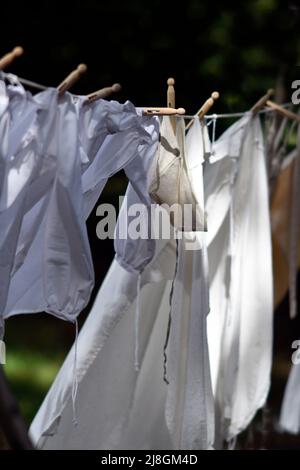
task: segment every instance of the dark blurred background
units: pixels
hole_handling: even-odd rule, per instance
[[[52,0],[35,2],[1,2],[0,57],[17,45],[22,45],[26,53],[15,61],[7,71],[48,86],[57,86],[69,72],[82,62],[88,64],[88,71],[71,91],[78,94],[86,94],[117,82],[122,83],[122,92],[112,97],[122,102],[128,99],[138,106],[166,106],[166,79],[171,76],[176,80],[176,105],[186,109],[187,114],[194,114],[215,89],[222,95],[214,107],[214,112],[236,112],[246,110],[270,87],[276,87],[282,100],[288,99],[290,92],[290,77],[295,78],[295,66],[300,64],[300,10],[298,1],[260,0],[246,0],[242,2],[190,0],[182,2],[152,0],[151,2],[113,0],[108,2],[92,0],[65,2]],[[14,317],[7,322],[6,332],[7,354],[6,371],[27,422],[31,421],[73,341],[75,333],[73,326],[44,314]],[[290,365],[291,341],[300,338],[299,320],[291,324],[288,320],[288,303],[286,298],[275,315],[275,357],[274,378],[269,405],[275,421]],[[88,222],[89,233],[93,254],[96,276],[96,284],[90,304],[79,318],[82,324],[114,255],[112,241],[99,241],[96,237],[96,217],[94,211]],[[119,194],[124,194],[127,182],[121,173],[112,178],[101,197],[101,202],[117,202]],[[270,433],[269,447],[300,447],[299,440],[285,436],[277,437]],[[223,121],[218,128],[219,133],[228,123]],[[263,419],[258,417],[258,430]]]

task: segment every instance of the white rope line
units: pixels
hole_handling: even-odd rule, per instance
[[[241,117],[250,112],[251,111],[244,111],[246,112],[231,113],[223,114],[219,114],[205,115],[204,118],[207,119],[212,119],[217,118],[215,119],[222,118],[237,117]],[[198,115],[184,115],[178,116],[178,115],[175,117],[182,117],[189,120],[200,118]]]
[[[222,118],[227,118],[242,117],[251,111],[248,110],[244,112],[227,113],[221,114],[216,114],[206,115],[203,117],[207,120],[212,119],[214,120]],[[47,90],[49,87],[40,84],[23,78],[17,76],[18,80],[23,84],[40,90]],[[171,117],[179,118],[183,118],[189,120],[200,118],[196,115],[174,115]],[[258,114],[262,114],[270,112],[274,112],[274,109],[270,108],[265,108],[257,112]],[[281,107],[286,108],[291,107],[293,103],[285,103],[280,105]],[[3,75],[8,77],[10,75],[2,72]]]
[[[20,77],[18,77],[18,80],[24,85],[31,86],[29,87],[35,88],[41,90],[46,90],[50,87],[47,87],[43,85],[37,83]]]
[[[24,85],[31,86],[29,87],[35,88],[41,90],[46,90],[50,87],[45,86],[35,82],[25,79],[13,74],[10,74],[3,72],[2,71],[1,75],[9,80],[12,78],[17,78],[18,81]]]
[[[248,113],[252,112],[248,110],[249,111],[241,112],[230,113],[220,114],[216,114],[206,115],[203,117],[207,120],[212,119],[226,118],[237,117],[242,117]],[[176,115],[176,117],[182,117],[189,120],[200,118],[199,116],[195,115],[182,115],[180,116]],[[261,114],[276,111],[272,108],[265,108],[261,110],[256,114]],[[291,103],[285,103],[280,105],[281,107],[286,108],[293,106],[293,104]]]

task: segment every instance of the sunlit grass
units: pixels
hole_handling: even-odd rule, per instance
[[[57,369],[63,358],[58,356],[50,358],[45,356],[33,354],[29,351],[10,351],[7,355],[7,363],[5,369],[11,381],[15,383],[24,383],[28,382],[33,386],[46,390],[53,379],[53,376],[57,373]]]
[[[42,401],[55,377],[65,357],[61,354],[57,354],[49,358],[49,354],[42,355],[23,349],[16,349],[10,350],[7,354],[5,370],[9,382],[17,399],[22,412],[28,424],[31,422]]]
[[[20,407],[22,413],[28,424],[30,424],[41,404],[58,372],[73,341],[75,333],[73,325],[58,320],[48,315],[41,314],[39,315],[23,315],[14,317],[8,320],[6,324],[5,338],[6,346],[6,360],[5,371],[8,382]]]

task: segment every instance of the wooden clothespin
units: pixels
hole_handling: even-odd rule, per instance
[[[175,81],[172,77],[167,80],[168,87],[167,92],[167,107],[143,107],[143,115],[156,115],[160,116],[165,115],[170,116],[174,116],[173,118],[171,117],[171,123],[175,134],[176,132],[176,120],[175,115],[185,115],[185,108],[175,108],[175,92],[174,87]]]
[[[297,114],[287,109],[286,109],[270,100],[267,100],[265,105],[273,109],[284,116],[295,121],[300,122],[300,115]]]
[[[270,97],[274,94],[274,90],[273,89],[269,89],[266,94],[259,99],[251,109],[252,113],[256,114],[265,106],[269,107],[273,109],[284,116],[290,119],[296,120],[296,121],[300,122],[300,116],[293,112],[286,109],[281,106],[270,100]]]
[[[73,84],[77,82],[81,76],[81,75],[87,71],[87,66],[84,64],[79,64],[77,68],[68,75],[60,84],[57,88],[59,94],[62,94],[73,86]]]
[[[143,115],[167,115],[171,116],[178,115],[184,115],[185,113],[185,109],[183,108],[176,108],[178,109],[167,107],[156,107],[158,108],[152,107],[148,107],[143,109]]]
[[[121,85],[117,83],[115,83],[110,87],[106,87],[99,90],[86,96],[86,100],[85,103],[90,103],[96,101],[96,100],[105,98],[114,93],[120,92],[121,88]]]
[[[272,89],[268,89],[266,94],[259,99],[254,105],[251,109],[251,110],[254,115],[256,114],[265,106],[267,102],[274,93],[274,90]]]
[[[15,47],[10,53],[8,53],[1,58],[0,61],[0,70],[3,70],[11,64],[15,59],[16,58],[22,55],[24,51],[22,47],[18,46],[19,47]]]
[[[167,89],[167,107],[172,109],[176,109],[175,106],[175,91],[174,84],[175,86],[175,81],[173,78],[169,78],[167,81],[168,88]],[[176,118],[171,118],[171,124],[174,132],[176,135]],[[179,113],[177,114],[181,114],[183,113]],[[178,108],[181,109],[183,108]],[[173,113],[176,114],[178,113]]]
[[[210,98],[205,101],[205,102],[195,115],[197,115],[199,119],[203,119],[203,118],[205,115],[213,105],[215,101],[219,98],[220,94],[216,91],[212,93]],[[192,120],[187,124],[186,129],[187,130],[191,127],[194,121]]]

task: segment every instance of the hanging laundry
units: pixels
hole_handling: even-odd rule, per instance
[[[274,273],[275,289],[275,305],[277,305],[288,289],[289,293],[290,314],[291,318],[295,317],[297,312],[296,287],[298,264],[299,248],[298,250],[300,231],[300,210],[298,202],[299,197],[298,190],[300,181],[299,146],[299,134],[297,138],[297,148],[288,152],[288,146],[290,138],[297,130],[296,125],[296,121],[293,121],[287,130],[287,120],[285,117],[279,127],[277,120],[273,119],[272,123],[269,127],[267,135],[268,148],[267,147],[270,170],[270,181],[272,208],[271,212],[272,220],[273,244]]]
[[[299,364],[294,364],[291,369],[285,391],[281,410],[279,423],[280,427],[283,431],[288,432],[292,434],[296,434],[300,433],[300,401],[299,397],[300,379],[300,368]]]
[[[184,154],[184,120],[177,120],[177,124],[178,134],[175,136],[170,119],[165,117],[162,121],[160,133],[160,143],[153,166],[149,190],[152,197],[157,203],[165,205],[170,214],[170,220],[176,229],[184,231],[198,231],[205,230],[205,218],[198,204],[189,178],[186,161]],[[191,214],[185,213],[184,209],[189,206],[193,209]],[[182,141],[180,143],[176,137]]]
[[[235,168],[228,182],[230,186],[231,198],[226,216],[215,238],[209,247],[208,255],[210,274],[210,298],[211,312],[208,318],[208,334],[213,382],[215,391],[217,423],[216,446],[221,447],[223,438],[229,441],[237,436],[252,420],[257,410],[263,406],[266,400],[270,384],[272,349],[272,338],[273,306],[271,245],[268,200],[268,190],[262,132],[259,119],[248,114],[225,133],[219,140],[220,147],[218,155],[217,142],[215,148],[217,162],[223,152],[223,157],[235,159]],[[210,195],[206,193],[208,214],[214,217],[213,204],[209,212]]]
[[[206,124],[196,119],[186,135],[184,120],[177,117],[175,132],[169,117],[145,116],[129,102],[123,104],[103,100],[87,103],[85,97],[59,93],[53,88],[33,96],[24,90],[15,76],[1,74],[0,79],[0,266],[2,282],[0,287],[0,339],[4,331],[4,319],[16,314],[43,311],[73,322],[88,302],[94,283],[94,272],[85,222],[96,203],[109,177],[124,168],[129,183],[117,223],[115,243],[116,257],[99,292],[89,317],[31,426],[32,438],[40,449],[203,449],[222,448],[224,439],[230,444],[250,423],[258,409],[265,404],[269,388],[272,356],[272,323],[273,305],[269,191],[284,173],[279,173],[289,165],[285,150],[286,118],[276,128],[274,120],[267,136],[268,166],[267,172],[264,140],[259,117],[248,112],[215,141],[216,116],[212,118],[213,138],[210,144]],[[289,276],[291,315],[296,313],[296,258],[299,236],[298,203],[299,169],[297,151],[293,156],[294,164],[288,242],[276,215],[277,187],[273,201],[273,235],[279,247],[289,259]],[[282,424],[297,433],[297,416],[292,420],[288,400],[297,383],[295,366],[291,373],[282,410]],[[130,210],[138,204],[145,209],[140,216],[146,220],[146,236],[135,239],[127,228],[135,217]],[[155,225],[160,210],[166,213],[174,231],[165,239]],[[74,395],[77,385],[78,427],[73,427]],[[77,356],[74,376],[74,352]],[[186,204],[193,210],[185,212]]]
[[[151,138],[142,125],[143,119],[136,115],[135,109],[129,102],[122,106],[117,103],[98,102],[91,105],[91,109],[81,101],[81,106],[73,102],[72,95],[66,94],[60,98],[55,116],[56,120],[51,137],[42,141],[46,146],[43,151],[54,159],[55,169],[48,192],[32,207],[21,230],[18,258],[19,262],[10,281],[7,304],[4,313],[5,318],[20,313],[44,311],[65,319],[74,320],[87,303],[93,286],[93,272],[85,225],[85,221],[109,177],[139,155],[139,146],[151,144]],[[81,165],[84,155],[88,155],[89,166]],[[36,95],[35,99],[42,101],[47,91]],[[87,127],[78,128],[78,114],[81,122],[85,122]],[[33,238],[32,226],[38,227],[38,231]],[[37,257],[35,253],[43,253],[43,257]],[[69,207],[63,206],[63,199]],[[66,158],[67,151],[70,156]],[[45,276],[49,278],[44,282]]]
[[[172,438],[173,448],[178,449],[207,449],[212,448],[214,441],[214,408],[209,364],[206,320],[209,310],[208,271],[205,232],[200,232],[183,231],[181,239],[177,240],[178,246],[178,258],[170,309],[170,334],[167,352],[166,372],[168,381],[166,407],[166,422]],[[203,181],[203,166],[206,150],[203,146],[202,126],[196,119],[184,142],[184,127],[178,122],[176,135],[181,153],[183,157],[183,166],[186,170],[186,180],[180,181],[182,185],[189,183],[190,196],[185,192],[186,197],[185,202],[190,201],[192,191],[197,204],[197,215],[199,227],[200,221],[202,230],[206,229],[204,206]],[[196,227],[191,224],[187,224],[191,230]]]
[[[292,199],[293,177],[295,162],[296,152],[292,151],[285,159],[282,164],[280,172],[274,185],[271,203],[272,240],[273,260],[274,284],[274,303],[277,307],[285,296],[289,288],[289,247],[291,235],[291,213]],[[300,239],[298,239],[298,267],[300,264]]]
[[[77,401],[79,427],[72,427],[72,406],[70,395],[72,384],[72,349],[31,426],[31,435],[39,448],[137,449],[204,448],[211,448],[214,438],[214,421],[205,324],[208,311],[207,270],[205,255],[205,243],[201,234],[186,233],[190,243],[199,245],[195,251],[182,249],[179,259],[178,297],[188,309],[185,313],[186,324],[177,321],[182,314],[182,307],[176,308],[169,344],[168,365],[170,383],[168,387],[163,380],[163,351],[170,311],[169,296],[175,265],[175,240],[157,240],[155,257],[143,271],[140,296],[140,321],[139,344],[140,369],[137,373],[134,368],[134,342],[133,315],[135,310],[137,275],[133,270],[125,270],[114,260],[78,339],[78,377],[79,383]],[[202,131],[199,122],[190,132],[187,139],[186,162],[199,205],[203,209],[203,192],[201,188],[203,156]],[[174,368],[177,359],[185,347],[190,353],[182,363],[179,376]],[[186,393],[186,399],[178,401],[182,386]],[[174,418],[183,412],[183,420]],[[181,382],[180,376],[186,376],[186,381]],[[149,418],[145,421],[144,416],[145,412]],[[181,122],[178,129],[184,129]],[[99,429],[99,422],[103,423]]]
[[[149,178],[150,168],[153,163],[153,159],[157,148],[159,136],[159,125],[158,121],[151,118],[151,126],[144,127],[152,138],[152,144],[139,149],[139,156],[128,164],[124,170],[130,182],[126,191],[125,199],[120,211],[115,232],[114,244],[117,260],[122,267],[129,271],[137,274],[141,274],[146,266],[150,263],[155,254],[156,246],[155,240],[151,235],[153,229],[151,209],[151,205],[152,201],[148,191],[149,185]],[[144,236],[132,238],[129,228],[136,215],[136,214],[129,215],[129,209],[136,207],[140,209],[144,208],[146,220],[144,229],[145,233]],[[144,119],[145,124],[148,122]]]
[[[5,162],[7,154],[8,144],[9,120],[8,108],[9,100],[7,95],[6,88],[4,82],[0,80],[0,133],[1,137],[0,142],[0,191],[3,186],[3,182],[5,169]],[[0,290],[0,309],[1,313],[6,301],[6,295],[7,288],[3,282],[2,286]],[[4,332],[4,320],[2,314],[0,316],[0,339],[3,338]],[[6,265],[1,262],[1,274],[4,270],[4,275],[8,278],[9,273],[6,272],[11,268]],[[0,254],[3,249],[3,236],[1,232],[1,237]],[[0,216],[0,218],[2,214],[2,210]]]
[[[81,161],[79,151],[78,134],[79,136],[78,122],[72,97],[68,94],[64,94],[60,99],[56,117],[56,128],[55,133],[56,139],[54,152],[57,160],[57,170],[49,198],[49,204],[46,212],[42,239],[43,245],[40,250],[43,254],[43,291],[45,311],[63,319],[73,321],[86,305],[90,296],[94,283],[94,273],[83,209],[81,173]]]
[[[286,155],[287,138],[297,121],[288,122],[290,121],[285,117],[280,120],[280,119],[276,113],[266,114],[264,125],[265,133],[265,146],[267,159],[266,164],[270,190],[270,195],[272,195],[274,185],[280,173],[283,160]],[[290,123],[289,129],[287,128]]]
[[[299,172],[300,166],[300,134],[298,126],[297,143],[297,148],[288,155],[283,163],[283,170],[279,176],[274,194],[273,205],[273,235],[277,250],[274,257],[275,261],[275,274],[285,272],[287,276],[282,279],[281,297],[285,294],[288,288],[290,293],[290,316],[293,320],[297,311],[296,293],[297,281],[297,272],[299,264],[300,255],[299,244],[299,219],[300,215],[299,202],[299,180],[300,176]],[[294,434],[300,433],[300,408],[299,389],[300,381],[299,364],[294,364],[290,371],[284,394],[281,410],[279,424],[282,430]],[[283,259],[283,263],[279,265],[278,260]]]
[[[13,270],[16,254],[19,234],[29,200],[33,197],[32,186],[42,167],[42,162],[37,156],[37,123],[45,113],[40,105],[27,94],[19,83],[15,83],[15,85],[8,95],[12,103],[11,109],[8,102],[7,111],[9,115],[9,120],[6,129],[6,137],[4,134],[2,144],[6,146],[5,152],[2,156],[3,166],[2,182],[0,202],[0,215],[1,221],[0,225],[1,251],[1,292],[0,299],[2,322],[5,316],[4,312],[9,290],[10,280]],[[51,92],[47,92],[47,96],[51,97]]]
[[[291,213],[290,245],[289,248],[289,298],[290,316],[293,320],[297,313],[297,282],[298,260],[298,245],[300,234],[300,126],[298,126],[297,133],[297,152],[295,160],[295,164],[293,170],[292,192]]]

